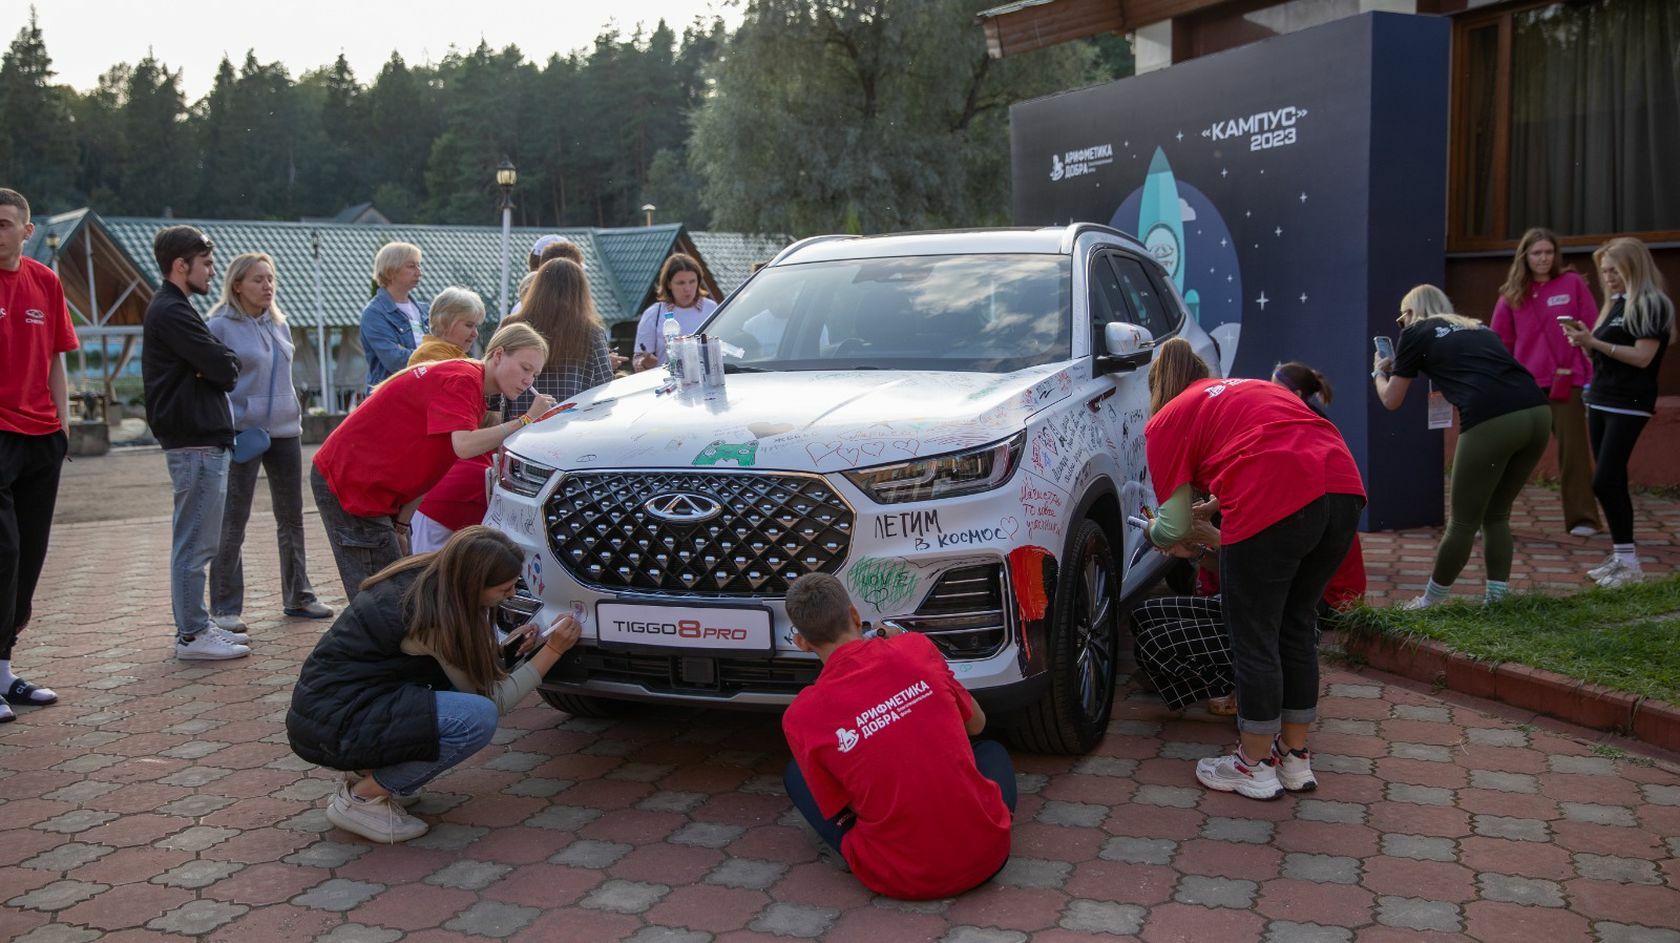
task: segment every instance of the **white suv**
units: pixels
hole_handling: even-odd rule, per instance
[[[956,674],[1026,749],[1083,753],[1103,735],[1112,704],[1122,603],[1159,579],[1170,560],[1150,550],[1126,518],[1154,503],[1145,465],[1146,371],[1156,339],[1187,337],[1209,363],[1219,362],[1213,341],[1193,322],[1167,276],[1135,239],[1106,227],[1082,224],[1059,228],[811,238],[789,247],[724,302],[702,330],[729,350],[725,388],[666,390],[666,370],[654,369],[589,391],[506,443],[486,523],[506,532],[528,552],[521,598],[510,605],[509,620],[573,612],[584,625],[584,642],[551,671],[540,690],[553,706],[576,714],[602,714],[631,699],[713,706],[784,705],[818,674],[819,662],[796,649],[782,602],[791,580],[806,572],[830,572],[846,583],[864,620],[924,633],[944,652]]]

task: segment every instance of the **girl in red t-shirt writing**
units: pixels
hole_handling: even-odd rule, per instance
[[[1161,511],[1147,531],[1152,543],[1182,557],[1196,557],[1211,547],[1220,547],[1224,609],[1232,644],[1241,743],[1235,753],[1198,762],[1196,776],[1206,787],[1264,800],[1315,787],[1306,740],[1317,709],[1318,671],[1315,630],[1317,604],[1351,544],[1365,500],[1360,474],[1337,429],[1284,387],[1256,379],[1215,380],[1187,342],[1176,337],[1162,345],[1148,375],[1153,416],[1145,428],[1147,461]],[[1192,491],[1210,493],[1213,499],[1192,507]],[[1215,509],[1223,515],[1217,531],[1207,519]]]
[[[537,420],[555,404],[552,398],[538,393],[525,415],[480,429],[488,397],[497,393],[511,400],[527,390],[546,359],[547,342],[527,324],[505,324],[490,338],[483,360],[450,360],[413,366],[383,381],[328,437],[315,456],[311,476],[312,489],[348,597],[352,602],[364,581],[405,555],[404,543],[413,514],[425,493],[436,485],[457,459],[484,454],[500,446],[512,433]]]

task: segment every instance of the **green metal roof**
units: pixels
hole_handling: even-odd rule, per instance
[[[372,261],[379,248],[392,241],[410,242],[421,247],[423,275],[417,295],[427,298],[454,284],[479,292],[493,314],[499,295],[501,240],[499,227],[381,226],[296,222],[113,217],[101,220],[114,239],[140,266],[154,288],[160,283],[155,266],[150,264],[154,233],[168,225],[191,224],[207,232],[223,261],[243,252],[265,252],[275,258],[282,291],[281,302],[295,320],[305,324],[316,324],[317,309],[313,284],[317,267],[312,248],[313,236],[319,232],[321,297],[327,325],[353,328],[372,293]],[[613,282],[589,229],[552,230],[521,227],[513,229],[509,244],[509,295],[525,272],[528,249],[537,236],[555,231],[579,244],[592,285]],[[595,291],[595,302],[608,323],[625,318],[613,292]],[[208,310],[208,299],[194,299],[202,309]]]
[[[493,310],[498,300],[501,251],[499,226],[352,225],[340,223],[124,217],[102,217],[87,208],[41,220],[24,253],[45,262],[47,231],[57,232],[64,245],[86,225],[100,226],[155,290],[161,282],[151,255],[155,232],[170,225],[190,224],[207,232],[222,263],[243,252],[265,252],[276,259],[283,307],[298,325],[315,326],[318,312],[314,287],[317,267],[311,241],[320,234],[320,306],[330,327],[355,327],[372,290],[372,261],[379,247],[396,240],[421,246],[423,277],[417,294],[428,298],[450,284],[472,288]],[[529,246],[542,234],[557,233],[579,245],[597,309],[608,324],[635,319],[652,291],[660,267],[685,234],[680,223],[657,226],[613,229],[520,227],[512,229],[509,246],[509,294],[526,271]],[[747,278],[751,262],[769,259],[789,241],[785,238],[724,233],[695,233],[691,237],[707,269],[724,292],[731,291]],[[195,298],[195,304],[207,315],[211,298]]]
[[[594,230],[596,245],[612,275],[612,286],[618,306],[628,318],[639,316],[665,260],[671,253],[682,230],[681,224],[665,224],[659,226]],[[599,307],[601,291],[595,290]],[[592,279],[592,286],[600,284]]]
[[[753,263],[767,263],[794,240],[787,236],[696,231],[689,233],[689,237],[702,257],[703,263],[725,294],[733,291],[750,276]]]
[[[35,226],[32,236],[25,242],[22,250],[23,255],[45,264],[50,264],[50,254],[47,248],[49,233],[56,233],[61,246],[66,245],[80,230],[85,221],[94,215],[88,208],[77,210],[48,217],[33,219]]]

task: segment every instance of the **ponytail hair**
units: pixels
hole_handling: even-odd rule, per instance
[[[1315,398],[1324,406],[1328,406],[1333,400],[1333,388],[1327,377],[1320,371],[1300,361],[1291,361],[1278,365],[1274,370],[1271,381],[1288,389],[1303,400],[1309,402]]]
[[[1207,364],[1197,355],[1189,342],[1180,337],[1174,337],[1161,344],[1157,350],[1148,374],[1151,414],[1157,413],[1169,402],[1193,383],[1211,376]]]

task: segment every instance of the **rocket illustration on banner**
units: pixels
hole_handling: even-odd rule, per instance
[[[1176,181],[1163,150],[1157,146],[1151,160],[1143,189],[1137,231],[1146,248],[1167,272],[1184,299],[1192,317],[1199,321],[1199,297],[1195,289],[1185,291],[1185,271],[1183,223],[1195,218],[1193,210],[1180,198]]]

